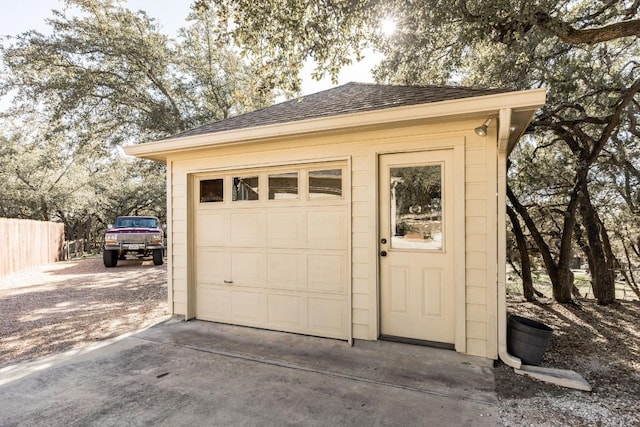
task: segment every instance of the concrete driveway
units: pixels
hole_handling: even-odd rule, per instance
[[[352,348],[346,342],[197,321],[183,322],[170,320],[138,333],[117,339],[103,345],[85,348],[61,355],[6,367],[0,370],[0,426],[209,426],[358,425],[488,426],[498,424],[493,371],[489,360],[460,355],[452,351],[388,342],[356,341]]]

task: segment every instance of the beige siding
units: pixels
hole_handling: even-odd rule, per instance
[[[375,274],[372,270],[371,262],[372,258],[371,251],[375,243],[375,222],[370,213],[371,205],[376,200],[371,198],[371,193],[376,182],[371,179],[372,172],[368,157],[364,155],[357,155],[352,158],[352,276],[353,284],[357,282],[359,286],[352,286],[353,298],[353,328],[354,338],[361,339],[376,339],[375,332],[370,326],[376,315],[376,310],[371,308],[376,304],[372,300],[372,289],[375,289]]]
[[[463,243],[466,249],[465,286],[461,319],[466,353],[493,358],[496,352],[495,289],[495,222],[496,218],[495,173],[495,133],[485,138],[477,137],[472,130],[478,123],[478,118],[466,121],[424,125],[401,128],[384,128],[373,131],[294,139],[263,141],[253,145],[219,147],[214,150],[204,150],[181,153],[171,157],[171,194],[170,207],[172,216],[171,245],[171,273],[173,312],[189,317],[194,314],[191,308],[191,277],[188,255],[192,220],[189,216],[189,177],[204,172],[325,161],[349,161],[351,189],[351,221],[350,248],[351,331],[355,339],[378,339],[378,303],[377,154],[444,148],[463,142],[465,146],[465,189],[466,237]]]
[[[483,355],[486,353],[486,340],[482,339],[482,340],[470,338],[467,338],[467,354],[473,355],[477,355],[487,357]]]
[[[485,294],[487,269],[486,265],[487,216],[487,207],[490,202],[487,198],[487,175],[486,166],[487,149],[484,144],[475,144],[471,143],[467,145],[466,158],[465,194],[466,198],[466,324],[466,349],[468,353],[481,356],[486,354],[486,334],[487,330],[486,313],[486,298],[479,298],[479,296]]]
[[[360,325],[364,326],[368,325],[368,319],[369,311],[366,309],[360,309],[354,308],[353,311],[353,321],[354,325]]]
[[[476,304],[486,305],[487,301],[486,292],[486,287],[472,286],[466,286],[466,295],[467,301],[472,301]]]
[[[490,130],[489,137],[483,138],[470,134],[466,152],[466,174],[465,178],[466,218],[466,353],[475,355],[496,358],[497,352],[495,337],[495,315],[489,312],[495,309],[495,264],[496,218],[495,161],[496,151],[494,130]]]
[[[174,312],[174,274],[175,270],[174,265],[173,255],[176,249],[173,243],[172,232],[174,226],[173,221],[172,202],[173,198],[173,181],[172,162],[167,161],[166,166],[167,181],[166,182],[167,224],[166,233],[168,237],[165,241],[165,251],[167,262],[167,273],[168,307],[170,312]]]
[[[488,202],[487,217],[488,230],[486,254],[487,263],[486,296],[486,319],[487,337],[485,351],[480,355],[493,359],[498,359],[498,353],[497,296],[498,290],[498,233],[497,229],[498,225],[498,180],[497,176],[498,170],[498,157],[497,144],[488,145],[488,150],[486,158],[487,164],[487,198]],[[493,141],[494,135],[492,132],[489,135]],[[501,208],[504,213],[504,205]]]
[[[187,206],[188,188],[187,175],[176,170],[176,163],[172,161],[171,176],[171,186],[169,211],[171,212],[172,220],[171,222],[172,226],[170,240],[170,248],[168,252],[170,257],[169,266],[171,270],[169,281],[171,285],[169,289],[172,293],[170,300],[173,304],[173,314],[182,315],[189,319],[187,291],[188,293],[188,274],[189,268],[187,256],[188,245],[187,228],[188,219],[187,214]]]
[[[483,324],[478,322],[472,321],[468,321],[466,325],[467,327],[467,338],[469,339],[482,340],[486,340],[487,336],[487,331]]]

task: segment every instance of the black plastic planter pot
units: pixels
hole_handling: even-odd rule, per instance
[[[508,352],[514,356],[520,358],[523,363],[529,365],[538,365],[542,359],[543,355],[549,344],[553,333],[551,328],[539,322],[516,315],[510,315],[508,318],[507,331],[507,344]]]

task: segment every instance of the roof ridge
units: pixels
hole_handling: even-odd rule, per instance
[[[368,86],[383,87],[406,88],[418,88],[422,89],[427,88],[437,88],[460,89],[484,90],[501,89],[496,87],[476,86],[449,84],[442,85],[436,84],[419,84],[421,85],[413,84],[384,84],[372,82],[355,82],[351,81],[343,85],[334,87],[330,89],[338,88],[342,86],[353,85]]]

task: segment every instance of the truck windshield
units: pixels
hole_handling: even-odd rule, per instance
[[[114,228],[157,228],[157,220],[153,218],[117,218]]]

